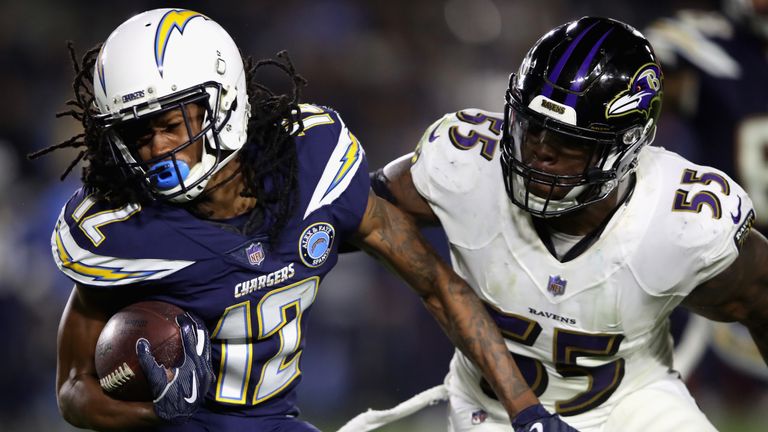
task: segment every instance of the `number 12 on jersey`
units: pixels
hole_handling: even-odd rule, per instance
[[[272,337],[279,337],[278,351],[261,366],[259,370],[254,370],[258,380],[250,403],[256,405],[275,396],[300,376],[299,361],[302,352],[300,348],[302,339],[301,321],[303,314],[315,300],[319,283],[319,277],[312,277],[300,282],[277,289],[266,294],[255,307],[255,321],[251,316],[251,300],[230,306],[225,310],[212,334],[213,342],[221,342],[221,362],[216,385],[216,401],[234,404],[246,404],[253,365],[255,345]]]

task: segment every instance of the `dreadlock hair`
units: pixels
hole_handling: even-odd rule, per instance
[[[152,201],[152,197],[147,193],[143,177],[130,173],[120,165],[110,144],[105,138],[104,129],[97,119],[98,112],[96,108],[92,72],[102,45],[100,44],[88,50],[78,62],[73,42],[69,41],[67,45],[75,76],[72,85],[74,97],[66,102],[67,110],[56,113],[56,117],[71,117],[81,123],[83,132],[62,142],[27,155],[32,160],[59,149],[68,148],[81,149],[75,158],[61,175],[60,180],[64,180],[77,164],[83,160],[87,162],[83,168],[81,177],[82,183],[92,191],[97,199],[104,200],[118,208],[132,202],[142,204]]]
[[[242,173],[244,187],[241,196],[256,198],[256,203],[243,230],[247,234],[256,231],[266,219],[270,224],[267,234],[273,240],[284,227],[296,204],[298,183],[298,165],[294,137],[304,130],[299,107],[302,88],[307,81],[297,73],[286,52],[282,51],[277,54],[280,60],[268,59],[255,61],[250,57],[245,58],[244,62],[251,114],[248,124],[248,137],[238,155],[240,167],[237,173],[219,183],[223,184]],[[146,186],[144,177],[128,170],[119,164],[114,149],[105,137],[104,129],[97,119],[92,72],[101,48],[101,43],[87,51],[79,62],[72,42],[67,43],[75,75],[72,85],[74,98],[66,102],[67,110],[57,113],[56,118],[70,116],[82,124],[83,132],[62,142],[27,155],[32,160],[59,149],[68,148],[81,149],[59,179],[64,180],[79,162],[86,161],[80,180],[97,198],[117,207],[132,203],[144,204],[155,200]],[[277,94],[264,85],[258,83],[255,77],[258,70],[268,66],[275,67],[287,75],[291,81],[292,88],[289,94]]]
[[[251,109],[251,116],[248,123],[248,139],[238,155],[245,186],[242,196],[257,198],[256,208],[252,211],[244,231],[251,232],[258,228],[262,214],[271,219],[271,223],[268,233],[271,239],[276,237],[284,226],[297,201],[298,175],[298,161],[293,138],[304,130],[299,107],[302,86],[306,85],[306,80],[297,74],[286,51],[280,51],[277,56],[284,61],[267,59],[256,62],[250,57],[245,58],[246,78]],[[292,91],[290,96],[283,94],[277,95],[264,85],[258,83],[255,77],[257,70],[267,66],[275,66],[291,79]]]

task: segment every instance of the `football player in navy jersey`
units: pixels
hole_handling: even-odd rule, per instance
[[[755,227],[764,234],[768,233],[768,82],[765,78],[768,74],[768,0],[722,0],[722,10],[681,10],[673,16],[655,20],[645,32],[654,46],[665,71],[667,86],[665,105],[685,127],[690,140],[667,134],[660,136],[659,145],[678,152],[694,161],[719,168],[737,180],[751,196],[756,213]],[[738,324],[715,323],[710,325],[677,310],[673,316],[681,332],[681,342],[676,352],[676,367],[687,377],[693,375],[703,358],[717,361],[709,363],[719,365],[716,375],[722,376],[725,371],[740,371],[749,377],[737,391],[743,394],[749,386],[756,394],[761,387],[763,394],[768,388],[768,374],[758,350],[751,341],[747,329]],[[716,355],[704,357],[708,343]],[[724,360],[732,368],[722,368]]]
[[[482,370],[512,416],[526,411],[526,419],[548,420],[508,354],[501,335],[475,294],[423,241],[411,219],[371,193],[364,150],[336,112],[326,107],[298,103],[302,81],[288,60],[243,63],[239,50],[225,30],[205,15],[188,10],[158,9],[136,15],[119,26],[99,48],[89,51],[75,67],[74,96],[67,113],[83,123],[83,133],[37,154],[69,146],[81,151],[70,167],[84,159],[83,185],[64,206],[52,235],[52,253],[57,266],[76,283],[58,327],[57,397],[61,413],[74,426],[99,430],[142,428],[158,430],[315,431],[313,426],[297,419],[296,388],[302,377],[300,365],[308,319],[322,279],[336,263],[339,246],[347,241],[382,259],[412,286],[455,344]],[[149,343],[140,339],[136,349],[154,396],[153,402],[127,402],[113,399],[101,389],[121,385],[118,381],[99,384],[94,367],[94,347],[104,324],[117,309],[140,300],[169,301],[187,312],[178,317],[186,355],[182,366],[168,370],[154,363]],[[253,79],[255,69],[272,64],[292,79],[293,94],[276,94]]]

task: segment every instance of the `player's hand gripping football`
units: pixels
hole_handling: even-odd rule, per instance
[[[164,420],[176,423],[184,422],[195,413],[204,400],[206,393],[214,378],[211,364],[210,343],[207,329],[202,321],[187,312],[176,317],[177,322],[181,330],[181,336],[184,352],[184,362],[179,368],[168,369],[158,364],[150,351],[150,343],[145,339],[139,339],[136,348],[141,366],[148,380],[154,399],[154,409],[157,415]]]
[[[529,407],[519,412],[511,422],[515,432],[579,432],[570,426],[561,419],[559,415],[549,413],[540,403]]]

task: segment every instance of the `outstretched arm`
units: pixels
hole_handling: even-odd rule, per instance
[[[153,411],[153,404],[149,402],[124,402],[111,398],[102,391],[97,378],[94,360],[95,347],[100,334],[109,317],[108,313],[100,308],[93,297],[83,288],[76,286],[73,290],[62,316],[58,332],[57,379],[57,399],[60,411],[65,420],[76,427],[98,430],[123,430],[150,426],[160,421]]]
[[[368,205],[355,242],[360,247],[383,261],[406,281],[417,293],[454,344],[479,367],[512,418],[525,408],[537,404],[537,399],[526,383],[508,351],[500,332],[474,291],[447,265],[422,237],[413,219],[386,201],[370,193]]]
[[[768,363],[768,242],[764,236],[756,231],[752,231],[747,237],[736,261],[724,271],[709,281],[699,286],[684,300],[683,305],[695,312],[713,320],[728,322],[738,321],[748,328],[764,360]]]

